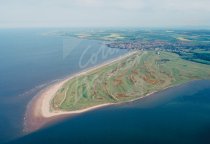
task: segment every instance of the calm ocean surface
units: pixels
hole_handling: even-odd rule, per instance
[[[41,143],[58,144],[62,143],[69,144],[79,143],[90,144],[114,143],[131,144],[164,144],[168,143],[181,144],[210,144],[210,81],[195,81],[154,94],[151,96],[134,102],[116,106],[112,106],[85,113],[66,120],[57,124],[31,134],[20,138],[16,138],[22,135],[21,131],[23,127],[24,114],[28,103],[35,94],[42,88],[54,80],[58,79],[77,72],[81,70],[100,63],[126,53],[125,49],[118,51],[102,46],[100,41],[80,40],[72,38],[66,39],[66,38],[41,35],[53,29],[12,29],[10,30],[0,30],[0,143],[11,140],[15,138],[18,139],[11,142],[17,144],[43,144]]]
[[[101,63],[108,60],[124,54],[126,50],[114,50],[105,46],[100,41],[81,40],[74,38],[67,38],[51,36],[46,36],[45,33],[57,30],[58,29],[0,29],[0,143],[14,138],[20,135],[23,128],[23,124],[24,116],[27,104],[38,91],[45,86],[54,80],[56,80],[77,72],[81,70]]]

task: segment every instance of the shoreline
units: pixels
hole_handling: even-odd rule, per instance
[[[25,119],[25,123],[26,121],[28,123],[26,127],[26,122],[25,124],[24,131],[26,134],[32,132],[33,132],[51,124],[53,124],[62,120],[66,118],[68,118],[87,112],[101,108],[116,105],[120,105],[132,102],[143,99],[154,94],[174,87],[178,86],[180,85],[169,86],[160,90],[154,91],[150,93],[146,94],[141,97],[136,98],[128,101],[126,102],[110,103],[106,103],[97,105],[83,109],[79,110],[71,111],[60,111],[52,113],[49,112],[46,116],[42,112],[41,107],[38,107],[40,103],[42,100],[40,96],[41,94],[43,97],[43,93],[48,92],[46,91],[50,90],[48,89],[54,87],[52,86],[57,84],[53,84],[48,87],[40,91],[40,92],[35,99],[32,99],[29,109],[30,110],[26,112],[31,114],[29,120]],[[47,108],[46,106],[45,108]]]
[[[112,64],[128,57],[138,52],[139,51],[132,51],[134,52],[130,52],[127,54],[123,55],[116,58],[103,63],[87,69],[83,70],[82,71],[72,75],[68,76],[61,80],[56,81],[48,86],[39,91],[32,99],[29,103],[27,107],[26,113],[24,119],[24,130],[22,130],[26,133],[32,132],[39,129],[49,124],[64,118],[96,109],[115,104],[116,103],[106,103],[94,106],[79,110],[71,111],[57,111],[51,112],[50,109],[50,102],[57,91],[58,90],[68,81],[76,77],[84,75],[90,72],[101,68],[108,65]]]
[[[139,100],[145,98],[154,94],[155,93],[174,87],[181,85],[181,84],[189,82],[189,81],[184,82],[179,84],[170,85],[164,88],[145,94],[141,96],[125,102],[111,103],[105,103],[85,108],[80,110],[70,111],[65,111],[59,110],[61,111],[55,111],[51,112],[50,109],[50,103],[53,98],[55,94],[65,83],[73,78],[84,75],[90,72],[114,63],[120,60],[128,57],[138,52],[139,51],[135,51],[122,56],[121,56],[109,61],[93,67],[82,71],[78,73],[69,76],[63,79],[50,84],[50,85],[44,88],[35,96],[33,98],[28,104],[26,114],[24,120],[24,131],[26,134],[40,129],[45,127],[58,121],[68,117],[68,118],[85,112],[113,105],[119,105]],[[189,80],[192,81],[194,80]]]

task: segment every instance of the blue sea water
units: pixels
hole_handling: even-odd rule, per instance
[[[10,143],[19,144],[40,144],[44,143],[57,144],[76,144],[80,143],[91,144],[104,144],[111,143],[134,144],[164,144],[168,143],[177,144],[210,144],[210,80],[195,81],[159,92],[143,99],[133,102],[115,106],[111,106],[82,114],[58,123],[49,127],[23,137],[16,138],[21,135],[21,131],[23,127],[24,114],[28,103],[36,93],[46,85],[55,80],[77,72],[81,70],[98,64],[123,54],[127,52],[124,50],[115,51],[102,45],[99,41],[80,40],[73,38],[68,38],[43,35],[44,33],[55,29],[11,29],[9,30],[0,30],[0,142],[13,140]]]
[[[124,54],[127,50],[115,50],[108,48],[100,41],[89,40],[85,40],[47,35],[46,33],[58,30],[60,29],[0,29],[0,142],[7,141],[21,135],[21,132],[23,128],[24,115],[26,110],[27,105],[34,95],[45,86],[55,80],[63,78],[69,75],[96,65]]]
[[[195,81],[176,87],[168,89],[150,96],[146,98],[133,102],[115,106],[104,108],[90,112],[85,113],[69,119],[47,128],[28,135],[12,142],[12,144],[23,144],[27,143],[34,144],[42,143],[57,144],[108,144],[106,143],[114,144],[118,143],[123,144],[194,144],[210,144],[210,138],[210,81]]]

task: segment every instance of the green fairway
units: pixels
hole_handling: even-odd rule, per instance
[[[210,79],[210,66],[208,65],[196,63],[189,61],[181,59],[178,55],[172,53],[166,52],[161,52],[158,54],[154,51],[140,51],[132,55],[119,61],[90,72],[84,75],[78,76],[66,82],[62,88],[58,90],[51,102],[51,110],[58,110],[69,111],[78,110],[97,105],[107,103],[115,103],[124,102],[145,96],[147,94],[152,92],[161,90],[167,87],[187,82],[191,80],[202,79]]]

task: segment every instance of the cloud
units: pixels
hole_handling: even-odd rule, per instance
[[[113,8],[118,9],[123,9],[127,10],[138,9],[143,8],[145,3],[147,2],[143,0],[78,0],[75,2],[79,5],[77,6],[88,7],[95,7],[111,9]]]
[[[188,25],[193,25],[197,26],[204,25],[210,25],[210,21],[209,16],[210,8],[209,10],[210,0],[12,0],[14,1],[6,0],[0,0],[0,26],[68,26],[165,26]]]

